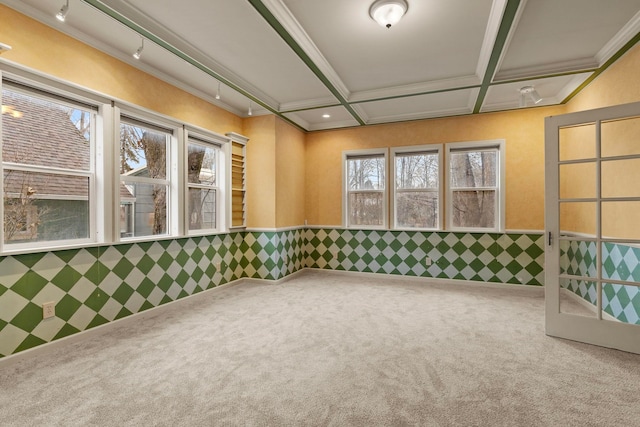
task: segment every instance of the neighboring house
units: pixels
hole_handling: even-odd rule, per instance
[[[5,242],[10,243],[51,240],[62,240],[89,237],[89,181],[88,177],[51,173],[67,170],[90,171],[90,142],[73,122],[73,115],[76,110],[5,89],[2,94],[3,112],[9,112],[2,115],[2,160],[5,165],[3,187]],[[133,196],[121,185],[121,197],[132,200]],[[30,171],[20,170],[34,166],[39,168]]]

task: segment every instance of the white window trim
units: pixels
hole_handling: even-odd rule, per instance
[[[89,158],[89,169],[85,171],[38,165],[18,164],[10,162],[3,162],[1,148],[0,152],[0,170],[9,169],[67,176],[86,177],[89,183],[88,188],[89,212],[88,238],[42,241],[19,243],[4,243],[4,232],[0,233],[0,253],[5,254],[31,252],[35,249],[40,250],[53,250],[79,246],[84,247],[100,242],[101,234],[105,224],[97,214],[98,202],[103,191],[100,181],[97,176],[97,163],[101,158],[105,137],[100,133],[99,118],[100,114],[105,107],[104,100],[76,88],[62,84],[56,84],[48,79],[36,74],[30,75],[26,78],[21,74],[30,74],[22,72],[15,74],[11,72],[13,67],[3,65],[0,71],[0,89],[4,87],[6,80],[11,81],[24,86],[24,89],[12,87],[11,83],[7,85],[12,90],[24,93],[38,98],[49,99],[54,102],[74,108],[81,108],[90,109],[91,127]],[[4,173],[0,173],[0,189],[4,188]],[[0,217],[4,219],[4,203],[0,203]],[[0,118],[0,135],[2,132],[2,122]],[[1,89],[0,91],[0,103],[2,103]],[[4,71],[5,67],[11,71]]]
[[[428,144],[424,145],[399,147],[392,147],[389,161],[390,167],[389,179],[391,190],[392,209],[391,210],[391,222],[394,230],[421,231],[439,231],[443,229],[444,204],[443,201],[444,192],[443,188],[444,186],[442,170],[443,168],[443,149],[442,144]],[[419,189],[415,192],[437,192],[438,196],[438,220],[435,228],[412,227],[399,227],[397,223],[397,205],[396,201],[398,192],[396,182],[396,155],[405,153],[428,154],[438,154],[438,186],[436,190],[428,189]]]
[[[388,195],[389,193],[389,157],[387,148],[382,148],[378,149],[348,150],[342,152],[342,219],[344,228],[361,229],[388,229],[389,219],[388,209],[389,203]],[[384,159],[385,173],[384,190],[365,190],[366,192],[379,193],[383,193],[383,218],[382,225],[378,226],[368,225],[351,225],[349,222],[349,206],[348,197],[349,193],[348,186],[348,158],[362,156],[371,156],[373,155],[382,155]]]
[[[505,232],[506,182],[506,141],[502,139],[490,140],[449,143],[445,144],[445,161],[444,166],[445,170],[446,196],[446,230],[450,231],[471,232]],[[453,208],[452,203],[452,195],[453,189],[451,184],[450,161],[452,151],[463,150],[483,150],[485,149],[497,149],[498,156],[497,169],[496,204],[495,221],[496,227],[489,228],[473,227],[452,227]],[[481,190],[484,188],[476,187],[471,190]],[[463,188],[457,188],[458,191]]]
[[[230,231],[226,219],[231,217],[229,211],[231,206],[230,151],[230,138],[171,117],[136,105],[19,64],[0,61],[0,87],[7,80],[68,100],[73,104],[84,104],[96,109],[95,120],[95,144],[92,148],[92,170],[94,177],[90,190],[95,192],[89,195],[93,202],[90,206],[91,224],[90,239],[79,239],[50,242],[33,242],[19,248],[17,244],[9,243],[9,248],[5,245],[0,231],[0,255],[13,255],[25,253],[95,247],[100,245],[146,241],[171,240],[177,238],[190,236],[185,229],[185,221],[183,209],[185,196],[183,187],[184,149],[187,128],[210,137],[215,141],[223,143],[222,147],[224,171],[220,172],[225,177],[224,185],[220,184],[220,201],[225,205],[217,232],[205,232],[201,234],[214,235]],[[126,115],[138,120],[174,130],[174,136],[177,142],[171,145],[171,182],[170,193],[178,202],[171,201],[172,210],[168,219],[171,223],[171,233],[120,240],[119,195],[119,124],[120,110],[126,111]],[[4,204],[0,202],[0,217],[4,218]],[[2,174],[0,174],[0,188],[2,188]],[[0,165],[2,160],[0,149]],[[2,124],[0,119],[0,134]]]
[[[208,131],[185,126],[184,133],[184,150],[183,155],[185,166],[183,173],[184,188],[183,192],[185,199],[183,213],[183,226],[187,235],[192,236],[207,235],[222,232],[228,230],[227,221],[227,208],[230,203],[227,199],[227,194],[231,194],[227,187],[230,186],[227,173],[230,168],[230,161],[228,153],[231,140],[224,136]],[[188,182],[188,172],[186,168],[189,140],[191,137],[196,139],[196,143],[210,145],[214,147],[218,150],[218,155],[216,161],[216,186],[192,184]],[[213,188],[216,192],[216,227],[211,229],[189,230],[188,205],[188,196],[189,188]]]
[[[160,237],[179,237],[185,235],[184,225],[180,219],[184,216],[180,211],[180,206],[184,206],[184,193],[178,189],[184,167],[184,138],[182,130],[182,124],[146,110],[129,106],[115,105],[114,110],[114,124],[113,128],[114,136],[113,152],[114,164],[114,202],[112,215],[113,223],[113,242],[133,242],[146,241]],[[119,226],[119,219],[120,197],[119,187],[122,176],[119,172],[120,147],[119,140],[121,120],[122,115],[153,127],[163,128],[169,135],[167,146],[167,178],[163,180],[143,177],[127,177],[125,181],[167,185],[167,220],[166,233],[162,234],[130,237],[120,237]]]

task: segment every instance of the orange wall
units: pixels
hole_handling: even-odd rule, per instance
[[[305,134],[282,120],[276,119],[276,227],[283,227],[299,226],[304,224],[305,216]]]
[[[250,117],[244,120],[244,126],[243,135],[249,138],[246,148],[246,191],[247,227],[258,228],[274,228],[276,224],[276,140],[275,125],[276,119],[273,115]]]
[[[312,133],[307,135],[306,166],[306,215],[310,225],[341,225],[341,174],[342,151],[346,150],[469,141],[506,139],[506,229],[539,230],[544,229],[544,117],[562,113],[565,107],[548,107],[523,110],[393,124]]]
[[[0,5],[0,41],[11,46],[12,50],[2,54],[2,58],[102,93],[108,96],[123,100],[204,128],[219,133],[235,132],[241,133],[242,120],[237,116],[156,78],[58,31],[23,15],[3,5]]]
[[[640,44],[632,48],[599,76],[577,95],[567,104],[568,112],[581,111],[597,108],[622,104],[640,101],[640,85],[638,82],[638,74],[640,70]]]

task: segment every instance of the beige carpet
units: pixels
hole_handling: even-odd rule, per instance
[[[224,425],[419,426],[628,426],[640,424],[640,356],[548,337],[543,334],[543,298],[513,289],[436,285],[386,278],[365,278],[310,271],[280,285],[244,284],[206,293],[160,316],[121,326],[99,337],[91,338],[0,368],[0,426],[149,425],[174,426]]]

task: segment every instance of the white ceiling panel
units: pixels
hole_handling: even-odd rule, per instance
[[[561,104],[589,78],[604,71],[610,62],[631,48],[640,31],[640,0],[408,0],[408,11],[401,21],[389,29],[381,27],[368,16],[372,0],[125,0],[70,0],[68,20],[63,25],[53,17],[66,0],[0,0],[0,2],[93,46],[125,62],[238,115],[246,117],[250,99],[254,115],[275,114],[307,131],[519,108],[519,88],[533,84],[544,99],[540,105]],[[143,36],[146,41],[142,59],[137,61],[131,56]],[[218,81],[222,82],[220,100],[216,100]]]
[[[399,24],[389,29],[380,26],[369,17],[370,1],[323,0],[319,1],[283,0],[286,5],[333,68],[351,93],[362,91],[465,76],[475,75],[477,65],[492,4],[492,0],[432,0],[410,1],[408,13]]]
[[[288,118],[306,130],[312,131],[315,130],[321,130],[333,128],[348,127],[358,126],[358,122],[353,117],[344,107],[340,106],[329,107],[288,113],[283,114]],[[331,117],[323,117],[328,114]]]
[[[585,81],[592,73],[581,73],[583,74],[557,76],[543,79],[520,81],[491,86],[488,90],[486,99],[481,111],[483,112],[513,109],[520,108],[520,89],[526,86],[533,86],[542,99],[536,106],[554,105],[560,103]],[[530,99],[527,99],[526,106],[534,106]]]
[[[293,102],[302,99],[333,99],[331,94],[302,61],[281,39],[248,2],[233,0],[216,1],[200,0],[183,0],[179,2],[172,0],[156,0],[152,2],[145,0],[111,0],[103,2],[115,9],[137,17],[144,16],[147,20],[145,24],[164,36],[171,43],[212,59],[216,64],[211,66],[232,81],[246,81],[278,102],[271,106],[279,110],[279,104]]]
[[[365,112],[368,118],[367,123],[371,124],[425,118],[466,114],[470,114],[473,110],[473,103],[477,95],[478,89],[474,88],[448,92],[443,92],[416,96],[409,98],[401,98],[370,102],[358,104],[357,107]]]
[[[617,43],[625,43],[638,32],[637,15],[640,8],[640,0],[530,0],[526,2],[501,64],[496,80],[523,77],[582,69],[598,68],[609,57],[601,58],[599,54],[618,34],[628,24],[634,24],[621,33],[622,39]]]

